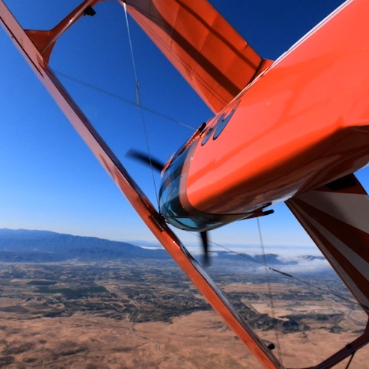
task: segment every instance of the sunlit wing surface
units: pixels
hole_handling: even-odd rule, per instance
[[[269,65],[271,61],[262,59],[250,46],[211,5],[205,0],[192,0],[188,1],[174,0],[126,0],[129,13],[205,102],[214,112],[218,112],[234,98],[249,82]]]
[[[274,369],[282,368],[272,353],[237,312],[225,296],[217,287],[211,279],[191,256],[172,231],[168,227],[163,219],[127,172],[118,159],[109,148],[49,68],[45,59],[49,56],[43,56],[29,37],[32,32],[25,32],[6,7],[4,3],[0,0],[0,21],[19,50],[28,62],[35,73],[39,78],[77,131],[126,197],[148,227],[161,243],[215,310],[251,351],[267,368]],[[83,11],[87,6],[98,2],[93,0],[87,0],[66,18],[66,24],[70,24],[70,19],[76,19],[83,15]]]
[[[286,203],[290,209],[308,233],[366,312],[369,315],[369,197],[355,176],[351,174],[317,189],[289,199]]]

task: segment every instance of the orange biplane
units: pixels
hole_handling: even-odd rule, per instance
[[[369,162],[369,76],[367,65],[369,56],[368,23],[369,4],[368,0],[348,0],[275,62],[260,57],[206,0],[134,0],[120,1],[129,13],[213,111],[215,116],[200,127],[190,139],[163,165],[153,162],[162,172],[159,210],[155,209],[67,92],[48,66],[49,57],[58,38],[82,16],[93,12],[92,7],[103,0],[86,0],[51,30],[24,30],[0,0],[0,20],[10,37],[83,139],[122,191],[149,228],[217,312],[266,368],[284,368],[270,350],[257,336],[168,227],[168,223],[185,230],[194,230],[202,233],[204,246],[207,250],[206,232],[236,220],[262,216],[270,213],[273,204],[284,201],[314,241],[365,311],[369,315],[369,197],[353,173]],[[362,335],[314,368],[329,369],[354,353],[369,342],[369,325]],[[141,160],[154,161],[134,153]]]

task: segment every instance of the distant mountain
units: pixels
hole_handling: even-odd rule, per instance
[[[114,241],[92,237],[84,237],[58,233],[49,231],[0,229],[0,262],[18,262],[33,263],[60,262],[75,259],[81,261],[103,261],[112,260],[145,259],[170,260],[171,258],[165,250],[161,249],[147,249],[124,242]],[[257,264],[264,264],[264,255],[254,255],[242,254],[242,257],[238,254],[224,251],[217,251],[217,260],[237,262]],[[270,266],[289,265],[294,265],[298,264],[298,260],[285,262],[280,260],[277,254],[265,254],[266,264]],[[300,257],[305,260],[312,261],[325,258],[319,257],[307,255]]]
[[[165,250],[149,250],[123,242],[113,241],[92,237],[83,237],[57,233],[48,231],[41,231],[18,229],[20,230],[0,229],[0,262],[54,262],[75,259],[82,261],[94,261],[124,259],[140,258],[151,259],[171,259]]]
[[[265,254],[265,261],[264,259],[264,255],[256,255],[252,256],[244,253],[234,253],[222,251],[217,251],[216,253],[218,258],[221,258],[222,260],[237,261],[247,262],[248,261],[254,264],[260,264],[275,265],[273,266],[280,265],[295,265],[299,263],[296,261],[283,261],[279,259],[277,254]]]
[[[318,256],[306,255],[302,255],[304,256],[299,256],[299,259],[307,260],[308,261],[320,260],[324,260],[326,259],[322,256]]]

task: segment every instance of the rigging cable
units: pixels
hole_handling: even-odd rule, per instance
[[[145,120],[143,112],[141,108],[141,102],[139,84],[137,73],[136,65],[134,57],[132,42],[130,30],[129,25],[127,8],[125,2],[123,2],[126,23],[129,43],[132,62],[134,74],[136,85],[136,105],[139,110],[141,114],[141,118],[144,130],[146,144],[149,158],[152,176],[155,192],[157,203],[158,208],[159,206],[159,200],[157,188],[155,180],[154,172],[154,168],[151,159],[151,155],[148,138]]]
[[[317,286],[313,284],[296,277],[290,274],[271,267],[250,257],[247,254],[238,252],[218,243],[209,240],[210,244],[220,247],[232,253],[242,257],[246,259],[251,262],[255,263],[266,268],[270,271],[280,274],[283,276],[293,279],[299,282],[328,294],[329,294],[338,298],[344,300],[349,303],[361,307],[361,305],[355,301],[352,300],[325,288]],[[199,238],[200,236],[192,232],[188,232]]]
[[[356,352],[357,351],[354,351],[351,356],[349,361],[348,362],[348,363],[345,369],[349,369],[351,363],[353,359]]]
[[[106,90],[77,78],[56,70],[52,68],[52,72],[62,77],[70,80],[76,83],[78,83],[86,87],[116,99],[120,100],[129,104],[137,106],[137,101],[135,102],[129,99],[123,97],[119,95]],[[195,128],[182,122],[177,120],[162,113],[156,110],[140,105],[141,109],[161,117],[167,120],[178,124],[192,131],[196,130]]]
[[[280,363],[283,364],[282,361],[282,357],[280,343],[279,339],[278,324],[277,319],[276,321],[275,311],[272,292],[271,287],[269,275],[269,268],[265,267],[265,274],[267,283],[271,309],[272,321],[274,326],[276,342],[277,350]],[[257,223],[260,243],[262,251],[263,259],[264,264],[267,265],[265,252],[262,235],[259,218],[257,218]]]

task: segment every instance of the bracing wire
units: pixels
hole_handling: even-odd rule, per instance
[[[279,337],[278,326],[275,313],[275,310],[273,298],[271,286],[269,274],[269,268],[263,268],[265,269],[265,273],[268,289],[269,298],[270,302],[272,319],[274,327],[276,342],[277,350],[280,363],[282,364],[282,357]],[[257,223],[259,236],[260,244],[262,250],[263,260],[264,264],[267,265],[266,260],[266,258],[264,246],[261,229],[259,218],[257,218]]]
[[[208,242],[213,245],[221,248],[246,259],[249,261],[268,269],[270,271],[277,273],[281,275],[295,280],[310,287],[314,288],[318,290],[336,297],[349,303],[361,307],[361,305],[355,301],[352,300],[325,288],[321,287],[315,285],[290,274],[271,267],[252,258],[246,254],[238,252],[225,246],[210,240]],[[199,238],[201,237],[195,233],[189,232]]]
[[[128,16],[127,8],[125,2],[123,2],[126,23],[129,43],[132,62],[134,74],[136,85],[136,103],[137,107],[140,111],[145,137],[146,145],[149,157],[152,177],[153,182],[156,196],[157,204],[159,207],[159,200],[157,188],[154,174],[154,170],[153,165],[151,159],[151,155],[146,126],[145,118],[143,112],[141,108],[141,102],[139,84],[136,65],[134,55],[130,30]]]
[[[354,351],[351,356],[349,361],[345,369],[349,369],[350,366],[355,355],[356,351]]]
[[[135,101],[125,98],[119,95],[106,90],[99,87],[77,78],[56,70],[52,69],[53,73],[54,73],[62,77],[84,86],[111,97],[122,101],[128,104],[137,106],[137,100]],[[193,127],[175,119],[155,110],[144,106],[140,104],[141,109],[161,117],[169,121],[173,122],[190,130],[194,131],[197,130]]]
[[[217,246],[232,253],[242,257],[261,266],[263,266],[266,270],[277,273],[281,275],[295,280],[308,286],[316,289],[336,297],[349,303],[361,307],[360,304],[354,301],[339,294],[335,293],[330,290],[326,288],[320,287],[296,277],[290,274],[271,267],[266,264],[266,258],[261,231],[259,219],[257,217],[260,242],[262,247],[263,255],[263,263],[255,260],[246,254],[238,252],[225,246],[215,242],[209,240],[208,242],[213,245]],[[282,365],[282,358],[280,350],[279,338],[276,337],[279,360]],[[349,361],[345,369],[349,368],[353,360],[356,350],[351,356]],[[198,238],[200,238],[199,234],[192,232],[188,232],[190,233]],[[270,288],[269,280],[268,282],[268,287]],[[269,292],[270,297],[272,292]],[[277,330],[275,330],[277,336]],[[273,315],[274,322],[275,320]]]
[[[126,23],[128,36],[130,50],[132,63],[134,74],[136,85],[136,99],[137,107],[140,107],[140,98],[139,83],[138,78],[136,65],[134,57],[132,42],[132,41],[129,24],[128,15],[126,4],[124,1],[123,4],[125,16]]]

